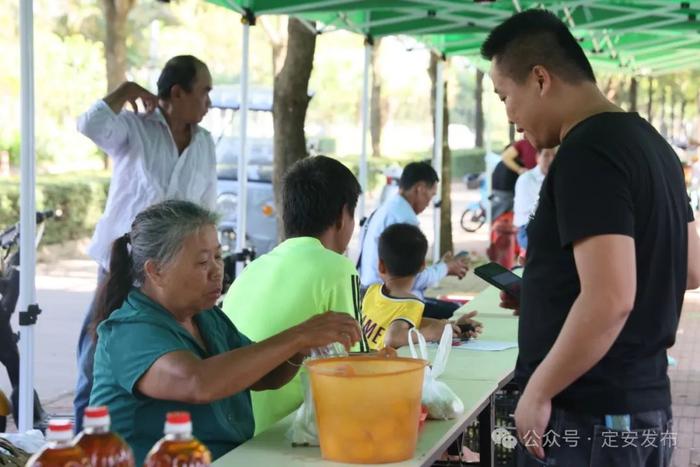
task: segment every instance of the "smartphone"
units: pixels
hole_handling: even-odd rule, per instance
[[[485,281],[503,291],[516,300],[520,301],[520,294],[522,283],[522,279],[511,271],[500,265],[500,264],[492,262],[475,268],[474,273]]]

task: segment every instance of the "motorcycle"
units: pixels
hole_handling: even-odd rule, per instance
[[[0,232],[0,362],[5,366],[12,388],[10,401],[0,389],[0,432],[6,431],[7,417],[11,411],[16,424],[18,422],[20,363],[20,359],[18,347],[19,333],[13,331],[11,325],[11,317],[15,310],[19,295],[20,275],[19,222]],[[60,210],[52,211],[36,212],[36,223],[37,227],[35,245],[39,244],[43,235],[46,220],[52,218],[58,218],[62,215]],[[40,429],[45,429],[47,422],[47,414],[43,409],[36,391],[34,391],[34,427]]]

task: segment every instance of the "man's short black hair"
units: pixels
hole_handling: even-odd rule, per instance
[[[399,223],[391,225],[384,230],[379,239],[378,250],[379,257],[384,263],[389,274],[394,277],[407,277],[417,275],[422,269],[426,256],[428,245],[427,239],[417,226],[405,223]]]
[[[428,185],[431,186],[440,180],[433,167],[429,163],[423,162],[411,162],[403,170],[399,182],[399,187],[403,190],[410,190],[417,182],[424,182]]]
[[[282,215],[286,237],[312,236],[317,237],[336,222],[342,213],[343,207],[347,205],[349,212],[353,216],[361,188],[357,180],[350,170],[337,160],[323,156],[316,156],[303,159],[295,163],[288,171],[284,177],[283,184],[283,208]]]
[[[490,61],[495,57],[498,64],[510,78],[519,83],[523,83],[534,66],[540,65],[567,82],[574,83],[585,81],[596,82],[592,68],[580,45],[563,22],[552,12],[539,9],[530,9],[512,16],[491,31],[481,48],[482,57]]]
[[[198,70],[207,69],[206,64],[197,58],[191,55],[180,55],[172,58],[166,63],[157,81],[158,93],[158,97],[165,100],[169,99],[171,94],[171,88],[177,84],[187,92],[191,92],[197,75]]]

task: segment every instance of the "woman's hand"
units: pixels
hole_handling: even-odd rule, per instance
[[[358,323],[350,314],[330,311],[317,315],[298,325],[293,328],[295,334],[299,337],[302,347],[299,351],[307,351],[313,348],[322,347],[335,342],[340,342],[349,351],[353,345],[361,339],[361,331]]]

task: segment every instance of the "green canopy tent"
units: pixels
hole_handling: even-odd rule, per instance
[[[684,69],[700,68],[700,62],[697,58],[700,47],[700,25],[697,21],[700,1],[654,0],[421,0],[207,0],[238,12],[245,18],[243,61],[248,64],[247,42],[248,26],[257,15],[282,14],[318,21],[322,26],[315,29],[318,34],[342,28],[366,36],[362,113],[362,144],[359,179],[364,190],[367,186],[367,148],[369,77],[372,38],[393,35],[410,35],[445,56],[462,55],[469,57],[476,65],[484,69],[488,66],[479,57],[480,44],[491,29],[514,13],[529,8],[548,8],[567,23],[596,68],[636,75],[660,75]],[[441,171],[442,127],[442,61],[438,67],[438,77],[436,103],[436,130],[433,162],[436,170]],[[239,204],[239,232],[245,232],[244,197]],[[358,209],[361,217],[366,213],[362,196]],[[435,251],[439,252],[439,235],[435,234]],[[440,209],[436,209],[436,230],[439,225]],[[247,67],[243,68],[242,81],[247,82]],[[244,241],[244,235],[238,235],[239,241]],[[239,163],[239,171],[243,170],[244,164]]]

